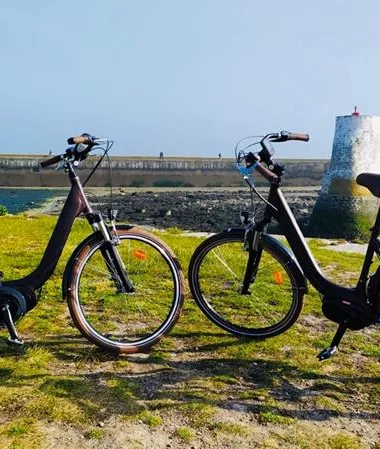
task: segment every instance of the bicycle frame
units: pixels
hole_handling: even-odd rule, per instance
[[[79,179],[72,167],[70,163],[68,166],[70,182],[72,186],[46,248],[41,260],[36,269],[25,277],[20,279],[12,280],[3,282],[3,285],[14,287],[28,287],[34,290],[39,289],[51,276],[58,262],[71,230],[73,224],[76,217],[83,213],[91,224],[93,212],[88,202]]]
[[[272,181],[268,198],[269,203],[266,207],[263,221],[269,222],[272,217],[277,221],[291,248],[305,276],[310,282],[322,295],[326,296],[341,297],[350,300],[361,299],[365,298],[366,285],[373,256],[375,252],[379,255],[379,242],[377,238],[379,234],[380,222],[380,209],[379,211],[372,231],[360,276],[356,287],[350,288],[340,286],[327,279],[323,274],[319,266],[315,260],[288,204],[282,192],[278,183]]]
[[[38,290],[51,276],[58,262],[71,230],[73,223],[78,216],[83,213],[89,223],[95,231],[101,230],[105,243],[102,253],[107,263],[111,275],[116,272],[118,278],[114,280],[118,290],[130,293],[134,291],[134,287],[130,281],[116,249],[115,244],[108,228],[105,224],[101,215],[94,213],[87,199],[80,181],[73,168],[71,163],[67,163],[66,167],[68,171],[70,181],[72,186],[54,229],[41,260],[39,264],[35,270],[23,278],[14,280],[5,281],[2,285],[21,289],[26,288],[34,290]]]

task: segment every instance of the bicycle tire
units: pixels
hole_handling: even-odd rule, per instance
[[[223,232],[210,237],[201,243],[194,252],[189,265],[188,276],[190,289],[196,303],[202,312],[215,324],[226,331],[240,337],[245,337],[253,339],[261,339],[275,336],[285,331],[295,323],[301,313],[303,305],[303,298],[306,288],[306,283],[301,284],[299,271],[287,253],[269,239],[260,239],[259,248],[263,250],[254,284],[250,286],[251,294],[244,295],[240,292],[248,258],[248,253],[243,250],[244,236],[244,230],[238,233]]]
[[[184,278],[179,263],[167,245],[159,239],[139,228],[117,226],[117,233],[121,243],[116,247],[122,259],[129,277],[133,283],[135,291],[131,293],[124,293],[120,291],[110,273],[110,267],[106,266],[101,250],[104,240],[101,232],[96,232],[83,241],[74,252],[69,262],[63,288],[72,319],[82,335],[103,349],[121,354],[133,353],[146,351],[170,331],[178,319],[183,305],[184,289]]]

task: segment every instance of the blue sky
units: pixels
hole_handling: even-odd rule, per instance
[[[160,154],[182,156],[232,156],[235,142],[246,135],[259,134],[283,129],[311,133],[309,144],[295,142],[277,146],[277,157],[330,157],[336,116],[350,114],[356,103],[363,114],[380,115],[380,3],[373,0],[322,0],[315,2],[296,0],[281,1],[229,0],[96,0],[34,1],[20,0],[16,2],[0,2],[0,36],[2,61],[0,75],[0,124],[2,153],[57,153],[63,148],[66,137],[86,131],[115,140],[113,154],[137,156]]]

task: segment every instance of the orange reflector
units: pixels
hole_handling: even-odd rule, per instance
[[[148,256],[147,255],[143,250],[137,249],[135,250],[133,250],[132,255],[137,259],[142,260],[146,260]]]
[[[276,284],[283,284],[284,280],[283,274],[282,273],[277,271],[273,273],[273,277]]]

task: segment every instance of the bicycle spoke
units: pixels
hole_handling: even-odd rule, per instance
[[[171,316],[173,304],[178,291],[173,281],[173,273],[168,263],[159,250],[143,241],[130,239],[121,239],[118,251],[123,264],[127,269],[129,277],[133,283],[135,290],[132,294],[122,293],[112,288],[113,278],[116,274],[110,263],[105,259],[100,247],[90,254],[83,268],[78,293],[84,318],[98,335],[116,342],[132,343],[148,336],[161,327],[167,318]]]
[[[293,309],[294,299],[298,297],[298,291],[294,287],[287,268],[287,264],[280,261],[264,250],[261,254],[258,267],[253,270],[254,275],[246,293],[241,293],[247,270],[248,257],[249,253],[243,250],[243,240],[237,239],[232,238],[221,238],[220,243],[206,250],[201,260],[196,279],[197,283],[196,291],[201,295],[198,303],[208,316],[229,328],[234,329],[251,329],[269,328],[284,320]],[[189,274],[190,282],[194,282],[194,276]],[[218,241],[216,236],[214,241]]]

